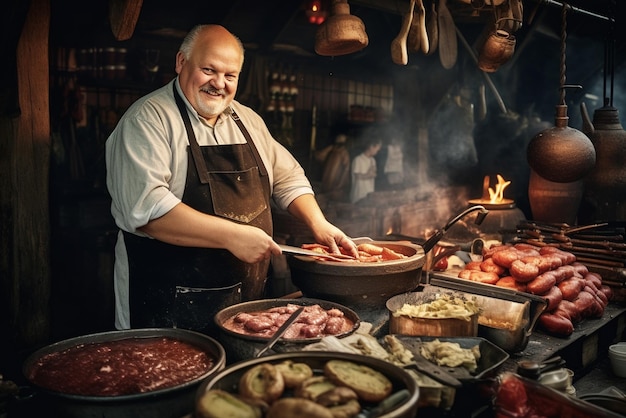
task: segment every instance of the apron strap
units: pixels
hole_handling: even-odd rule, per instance
[[[235,122],[246,139],[251,149],[253,155],[256,161],[261,176],[267,176],[268,174],[266,169],[262,161],[259,153],[248,131],[245,127],[243,123],[232,107],[231,108],[231,117]]]
[[[184,103],[178,92],[174,82],[173,87],[174,96],[188,135],[191,151],[198,175],[199,179],[202,184],[209,184],[209,176],[205,161],[203,157],[194,132],[192,128],[190,118]]]

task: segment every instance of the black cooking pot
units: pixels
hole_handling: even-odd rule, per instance
[[[156,329],[138,329],[107,332],[76,337],[49,345],[31,354],[23,364],[23,374],[32,383],[34,395],[30,402],[38,404],[36,409],[44,411],[47,416],[77,418],[179,418],[193,412],[195,394],[202,381],[225,367],[225,351],[218,341],[203,334],[187,330],[160,328]],[[205,351],[214,361],[213,367],[200,376],[185,383],[169,388],[131,395],[111,396],[86,396],[63,393],[40,387],[29,378],[31,371],[43,356],[61,351],[84,344],[99,343],[135,338],[152,338],[154,337],[167,337],[191,344]]]

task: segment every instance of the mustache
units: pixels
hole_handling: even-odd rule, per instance
[[[224,89],[218,89],[211,87],[208,87],[200,89],[204,92],[211,94],[225,95],[226,93]]]

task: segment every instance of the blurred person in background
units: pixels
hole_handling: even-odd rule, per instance
[[[377,166],[375,157],[381,148],[382,144],[380,137],[370,134],[365,137],[365,149],[352,160],[351,169],[351,179],[350,202],[355,203],[362,199],[375,190],[375,184],[377,173]]]

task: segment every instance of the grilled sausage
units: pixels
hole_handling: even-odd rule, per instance
[[[551,288],[555,286],[556,282],[555,276],[551,272],[547,271],[539,275],[534,279],[527,283],[527,288],[528,292],[538,295],[543,295],[547,293]]]
[[[557,285],[561,291],[563,295],[563,299],[573,301],[578,295],[583,288],[585,283],[583,279],[576,277],[572,277],[565,280],[558,284]]]
[[[572,334],[574,330],[574,327],[572,321],[562,316],[552,313],[542,313],[538,319],[539,323],[543,329],[552,334],[559,336],[568,336]]]
[[[517,280],[523,283],[528,283],[539,275],[539,268],[534,264],[530,263],[526,263],[520,260],[516,260],[511,264],[510,271],[511,275]]]
[[[542,297],[547,300],[547,305],[545,309],[546,312],[551,312],[557,309],[558,306],[563,299],[561,290],[556,286],[552,286],[550,290]]]

